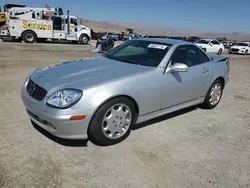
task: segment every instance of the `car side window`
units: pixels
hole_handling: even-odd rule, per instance
[[[220,43],[218,41],[214,40],[210,42],[215,45],[219,45]]]
[[[187,65],[189,67],[197,65],[210,61],[210,59],[198,48],[192,45],[184,45],[177,47],[174,52],[170,60],[172,65],[176,63],[183,63]]]

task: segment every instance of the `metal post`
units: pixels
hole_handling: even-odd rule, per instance
[[[67,34],[70,34],[70,22],[69,9],[67,12]]]

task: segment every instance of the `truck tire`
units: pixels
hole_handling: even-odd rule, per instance
[[[87,34],[83,34],[81,35],[79,40],[80,44],[88,44],[89,40],[89,38]]]
[[[35,43],[37,41],[37,37],[35,33],[32,31],[26,31],[22,34],[22,38],[25,43]]]

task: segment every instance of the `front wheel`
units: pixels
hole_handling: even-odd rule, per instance
[[[218,80],[215,80],[211,86],[208,91],[205,99],[201,106],[206,109],[212,109],[216,107],[220,101],[223,91],[223,85],[221,81],[222,80],[216,79]]]
[[[246,50],[245,53],[245,55],[248,55],[248,50]]]
[[[216,54],[221,55],[222,53],[222,49],[219,49],[218,53]]]
[[[89,39],[88,35],[84,34],[81,35],[79,40],[80,44],[88,44],[89,40]]]
[[[130,133],[131,129],[131,126],[133,123],[135,115],[135,108],[133,102],[127,98],[123,97],[119,97],[110,100],[100,107],[95,114],[90,124],[88,132],[89,138],[96,144],[105,146],[106,145],[112,145],[120,142],[127,138]]]

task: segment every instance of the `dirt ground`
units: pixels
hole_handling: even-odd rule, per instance
[[[94,56],[90,51],[94,44],[86,46],[65,44],[40,44],[0,43],[0,162],[0,188],[28,187],[41,188],[49,187],[72,188],[76,187],[89,188],[151,188],[155,187],[160,188],[174,187],[185,188],[217,187],[234,188],[245,188],[250,187],[250,56],[232,55],[231,60],[230,81],[226,87],[221,103],[213,110],[209,111],[193,108],[169,115],[137,126],[128,138],[121,143],[114,146],[100,147],[89,142],[79,141],[75,142],[57,139],[48,135],[40,130],[40,132],[31,125],[20,97],[20,89],[28,73],[34,68],[56,63],[65,60]]]

